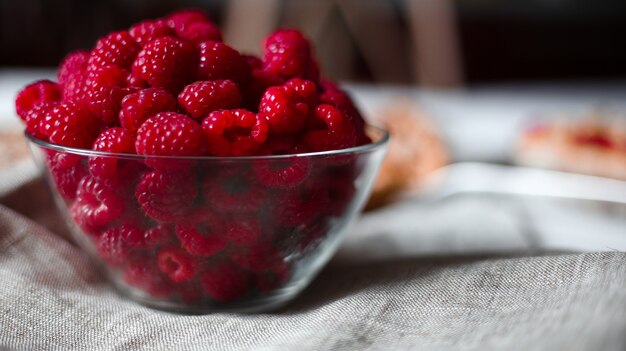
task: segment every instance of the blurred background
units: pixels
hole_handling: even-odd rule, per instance
[[[626,46],[623,41],[626,30],[626,1],[616,0],[308,0],[239,0],[229,1],[207,0],[90,0],[0,0],[0,67],[54,67],[68,51],[80,48],[89,49],[99,37],[113,30],[125,28],[142,19],[162,16],[176,8],[195,7],[207,10],[224,30],[227,41],[243,52],[258,53],[260,39],[276,27],[299,27],[315,42],[324,72],[327,76],[346,81],[406,84],[419,84],[432,87],[450,87],[494,82],[527,81],[615,80],[626,78]]]

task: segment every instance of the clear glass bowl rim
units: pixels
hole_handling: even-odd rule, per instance
[[[375,133],[380,135],[379,139],[370,143],[358,146],[347,148],[334,150],[315,152],[291,154],[262,156],[230,156],[226,157],[220,156],[173,156],[151,155],[143,155],[107,152],[76,148],[58,145],[37,138],[25,131],[24,133],[26,137],[30,142],[43,148],[68,153],[84,156],[108,157],[135,160],[145,160],[146,158],[167,160],[204,161],[231,161],[235,162],[242,161],[281,160],[297,157],[322,157],[358,154],[376,150],[385,146],[388,142],[390,138],[389,132],[382,128],[366,124],[366,128]]]

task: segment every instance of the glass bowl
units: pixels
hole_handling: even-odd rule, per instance
[[[27,135],[33,156],[48,182],[58,207],[69,225],[74,239],[103,269],[110,281],[125,295],[145,305],[170,311],[198,314],[221,311],[236,312],[259,312],[276,308],[286,303],[304,289],[336,251],[342,234],[363,206],[385,153],[389,135],[379,128],[367,127],[373,143],[348,149],[291,155],[243,157],[175,157],[116,154],[57,146]]]

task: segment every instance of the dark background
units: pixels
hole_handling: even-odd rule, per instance
[[[609,80],[626,78],[626,0],[457,0],[455,4],[465,80],[469,83],[546,80]],[[174,9],[192,6],[207,9],[218,24],[224,19],[225,1],[121,0],[17,0],[0,0],[0,67],[55,66],[68,51],[79,48],[90,48],[99,37],[112,30],[126,28],[142,19],[159,17]],[[369,82],[374,79],[358,53],[352,59],[354,68],[337,78]],[[403,21],[401,0],[394,0],[397,16],[393,18],[403,28],[408,27]],[[410,83],[409,79],[397,79],[396,83]]]

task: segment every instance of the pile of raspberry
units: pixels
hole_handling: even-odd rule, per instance
[[[354,191],[354,179],[358,172],[355,160],[342,156],[312,159],[304,157],[259,158],[238,162],[232,157],[286,155],[348,148],[369,143],[362,118],[349,96],[331,81],[322,80],[311,44],[298,30],[277,30],[264,40],[262,57],[243,54],[223,42],[220,29],[200,10],[180,10],[160,19],[143,21],[127,30],[114,32],[98,40],[91,51],[73,51],[60,63],[57,82],[42,80],[26,86],[16,97],[16,110],[30,136],[59,146],[100,151],[97,157],[47,149],[46,160],[50,178],[67,205],[74,223],[92,244],[102,260],[115,270],[124,282],[156,298],[173,299],[187,303],[226,302],[270,292],[289,280],[293,264],[284,259],[295,251],[306,252],[328,232],[333,218],[347,210]],[[205,156],[230,157],[220,164],[218,157],[208,161],[198,158],[169,158],[161,156]]]

